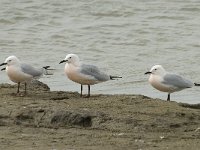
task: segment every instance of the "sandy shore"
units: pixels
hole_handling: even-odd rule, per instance
[[[80,98],[79,93],[58,91],[50,91],[48,87],[41,83],[34,83],[28,86],[28,93],[25,97],[23,93],[15,95],[16,90],[16,86],[12,86],[7,84],[1,84],[0,87],[1,102],[0,107],[0,149],[5,150],[20,150],[24,149],[29,150],[91,150],[113,149],[118,150],[124,149],[137,150],[161,150],[165,149],[188,150],[198,150],[200,147],[200,105],[194,105],[182,104],[174,102],[168,102],[157,99],[153,99],[140,95],[94,95],[90,98]]]

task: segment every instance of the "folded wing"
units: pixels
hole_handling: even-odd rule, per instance
[[[165,75],[164,78],[163,82],[162,83],[172,86],[179,88],[183,88],[182,89],[186,88],[190,88],[195,84],[191,82],[191,81],[184,78],[179,75],[175,74],[171,74],[169,73]]]
[[[106,74],[100,71],[96,66],[92,65],[90,65],[82,64],[80,68],[80,72],[85,75],[87,75],[95,78],[96,80],[101,81],[106,81],[110,79],[110,77]]]

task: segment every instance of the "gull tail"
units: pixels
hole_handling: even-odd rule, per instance
[[[110,76],[110,80],[114,80],[118,78],[123,78],[120,76]]]
[[[45,66],[43,67],[45,71],[44,74],[47,75],[53,75],[53,73],[49,73],[48,71],[50,70],[54,70],[56,69],[51,69],[50,66]]]
[[[198,83],[194,83],[195,86],[200,86],[200,84]]]
[[[45,70],[49,70],[47,69],[50,68],[50,66],[45,66],[43,67]]]

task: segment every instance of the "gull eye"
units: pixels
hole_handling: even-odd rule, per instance
[[[153,69],[156,71],[158,69]]]
[[[8,62],[11,62],[11,60],[8,60]]]
[[[69,57],[70,59],[72,58],[70,57]]]

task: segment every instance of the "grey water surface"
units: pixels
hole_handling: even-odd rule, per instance
[[[22,61],[33,65],[37,67],[49,65],[56,70],[53,76],[40,79],[50,86],[51,90],[80,91],[80,86],[67,79],[64,73],[64,64],[59,64],[60,61],[64,59],[67,54],[72,53],[78,54],[81,60],[90,64],[96,65],[111,75],[119,75],[124,78],[114,81],[110,81],[92,86],[91,90],[91,94],[140,94],[156,98],[160,98],[166,100],[168,94],[157,91],[150,86],[148,82],[148,76],[144,75],[153,65],[158,64],[162,65],[167,70],[182,75],[195,82],[200,82],[200,0],[101,0],[0,0],[0,62],[4,62],[7,57],[11,55],[15,55]],[[171,94],[171,99],[179,102],[196,103],[200,103],[200,87],[195,87]],[[0,83],[11,83],[4,72],[0,72]],[[87,86],[83,91],[87,93]]]

